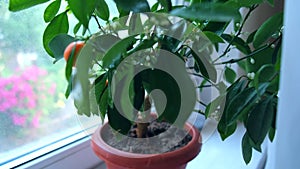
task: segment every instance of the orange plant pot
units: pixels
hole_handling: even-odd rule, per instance
[[[101,136],[102,132],[108,129],[109,125],[107,123],[102,126],[98,128],[95,132],[92,137],[91,145],[93,150],[97,156],[101,159],[105,161],[107,169],[185,169],[188,162],[195,158],[201,150],[202,142],[202,138],[198,130],[190,124],[186,123],[185,128],[189,133],[192,137],[192,140],[185,146],[177,150],[160,154],[140,154],[125,152],[112,147],[105,143]]]

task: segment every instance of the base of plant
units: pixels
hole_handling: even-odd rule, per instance
[[[178,128],[174,126],[167,122],[159,122],[155,120],[149,124],[147,132],[145,138],[137,138],[137,125],[133,125],[133,126],[127,135],[119,138],[115,136],[111,130],[107,132],[103,138],[107,144],[111,146],[120,150],[133,153],[148,154],[156,154],[168,152],[176,150],[188,144],[192,138],[190,134],[186,130]]]
[[[93,135],[91,144],[94,151],[96,155],[100,158],[105,161],[107,169],[185,169],[187,163],[197,156],[201,149],[202,144],[202,140],[201,136],[199,132],[196,128],[186,122],[185,129],[184,133],[188,133],[187,137],[191,137],[191,140],[184,146],[175,150],[162,153],[147,154],[133,153],[123,151],[113,147],[106,143],[106,141],[109,135],[114,135],[110,132],[112,131],[108,123],[107,123],[97,129]],[[156,136],[145,138],[130,138],[138,140],[142,140],[144,142],[149,143],[156,140],[161,135],[165,133],[169,133],[170,135],[174,135],[174,132],[171,130],[177,130],[171,126],[165,131]],[[117,137],[122,143],[122,136]],[[180,138],[181,140],[186,137],[185,136]],[[128,145],[126,149],[131,149]],[[144,144],[148,147],[150,145]],[[181,132],[180,130],[175,132]]]

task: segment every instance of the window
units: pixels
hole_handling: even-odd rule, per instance
[[[8,1],[0,0],[0,65],[0,140],[1,144],[0,149],[0,166],[8,163],[12,161],[16,161],[15,166],[19,164],[41,155],[37,151],[42,149],[41,153],[49,152],[58,147],[58,142],[65,139],[71,142],[86,136],[86,133],[81,133],[83,127],[93,124],[84,117],[77,116],[75,108],[71,99],[66,100],[64,94],[67,82],[64,77],[64,72],[65,62],[62,60],[53,65],[51,59],[44,50],[42,44],[42,37],[45,24],[42,18],[44,8],[39,7],[15,13],[8,12]],[[34,25],[32,20],[35,20]],[[73,136],[81,134],[75,137]],[[24,157],[30,157],[30,159]]]

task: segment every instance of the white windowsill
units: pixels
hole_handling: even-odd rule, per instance
[[[228,168],[233,169],[261,169],[266,158],[266,144],[263,145],[263,153],[259,153],[253,150],[253,156],[251,162],[247,165],[244,163],[241,152],[241,139],[245,131],[243,127],[239,126],[236,132],[226,140],[222,141],[217,131],[215,130],[202,130],[203,144],[202,149],[200,153],[195,159],[188,163],[187,169],[201,169],[203,168],[220,169]],[[64,168],[81,169],[89,168],[98,169],[105,169],[105,163],[96,156],[91,148],[90,143],[90,137],[88,136],[83,138],[53,152],[19,166],[18,168],[24,168],[37,169],[41,168],[50,169]],[[215,125],[214,121],[205,121],[205,128],[210,128],[209,125]],[[202,124],[196,123],[196,125],[204,125]],[[3,168],[12,168],[7,166]],[[212,129],[215,127],[211,127]]]

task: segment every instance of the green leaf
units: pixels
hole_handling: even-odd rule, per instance
[[[228,43],[232,43],[233,47],[234,46],[243,53],[246,54],[246,55],[251,53],[250,47],[248,45],[244,40],[238,37],[233,37],[232,35],[226,34],[222,34],[221,37],[225,39]]]
[[[104,56],[102,62],[103,60],[103,67],[106,68],[112,68],[116,67],[119,62],[120,64],[122,54],[124,54],[127,50],[128,47],[133,44],[136,40],[134,36],[130,36],[126,38],[121,40],[112,46],[107,52]]]
[[[95,95],[98,105],[100,102],[101,98],[107,87],[106,82],[107,78],[107,74],[105,73],[103,74],[102,74],[98,77],[96,78],[94,82],[95,90]]]
[[[81,23],[80,22],[76,24],[73,29],[73,33],[76,35],[78,32],[81,26]]]
[[[243,80],[239,79],[234,83],[228,88],[227,87],[227,92],[226,97],[225,104],[222,116],[221,115],[221,119],[218,125],[218,130],[220,134],[222,139],[224,140],[228,137],[235,131],[236,127],[236,123],[229,124],[227,119],[230,113],[230,112],[227,111],[227,108],[229,104],[233,99],[237,95],[241,93],[244,89],[246,84],[246,80]]]
[[[108,6],[106,2],[104,1],[106,0],[96,0],[96,8],[95,12],[97,16],[106,21],[110,20],[109,19],[110,14]]]
[[[267,65],[264,65],[259,69],[255,75],[254,80],[254,85],[258,90],[259,85],[262,83],[267,82],[271,82],[274,78],[277,73],[275,69],[274,65],[270,64],[265,64]]]
[[[49,47],[49,43],[53,38],[59,34],[63,33],[67,33],[69,29],[68,17],[67,16],[66,12],[63,12],[55,17],[48,25],[45,30],[43,36],[43,44],[45,49],[49,55],[53,57],[54,56],[52,52]]]
[[[147,1],[148,0],[129,0],[131,1],[127,0],[128,1],[120,0],[114,0],[118,7],[122,8],[122,10],[124,10],[128,12],[131,11],[135,13],[144,12],[150,12],[150,7]]]
[[[55,63],[59,60],[64,57],[64,51],[66,48],[70,43],[75,41],[75,38],[69,35],[65,34],[59,34],[53,38],[49,43],[49,48],[52,52],[55,59],[54,63]]]
[[[130,35],[136,35],[144,32],[144,28],[141,20],[140,14],[136,13],[138,14],[133,14],[130,19],[128,33]]]
[[[210,31],[216,33],[217,35],[221,35],[225,30],[227,27],[229,23],[230,22],[215,22],[211,21],[204,27],[203,31]]]
[[[184,66],[184,61],[182,65],[171,68],[172,71],[166,73],[165,71],[158,69],[147,69],[143,71],[141,76],[143,79],[143,85],[148,93],[152,94],[150,95],[154,102],[155,107],[159,115],[158,120],[165,120],[172,124],[176,125],[178,127],[182,127],[187,119],[194,108],[196,99],[196,95],[195,91],[193,87],[193,83],[187,73],[177,73],[180,72],[185,71]],[[164,93],[164,98],[162,94],[150,93],[154,90],[159,90]],[[179,84],[176,80],[184,81],[186,83]],[[171,77],[170,72],[176,74],[176,77]],[[184,98],[184,100],[181,99]]]
[[[274,34],[282,28],[283,22],[283,14],[282,12],[274,15],[267,19],[260,27],[257,31],[254,37],[254,39],[253,44],[255,48],[258,48],[260,46],[270,38]]]
[[[225,21],[229,21],[233,20],[237,21],[241,19],[241,16],[238,10],[238,9],[232,7],[228,5],[220,3],[198,3],[185,8],[178,8],[171,11],[171,14],[174,15],[187,19],[192,20],[201,20],[218,21],[220,22]]]
[[[206,36],[211,42],[211,43],[215,45],[216,51],[218,51],[219,47],[219,43],[225,43],[224,41],[220,36],[213,32],[209,31],[205,31],[203,32]]]
[[[205,110],[205,115],[207,119],[210,115],[210,114],[215,112],[216,111],[223,111],[224,106],[225,102],[225,96],[223,95],[221,95],[208,104]],[[219,109],[221,110],[218,110]]]
[[[200,71],[203,76],[208,79],[213,80],[211,81],[216,82],[217,78],[217,73],[215,68],[213,64],[210,63],[208,59],[207,59],[205,55],[200,54],[198,55],[195,51],[191,50],[192,51],[192,55],[195,60],[195,63],[197,67]]]
[[[91,39],[93,39],[92,44],[94,48],[95,49],[99,52],[101,53],[105,53],[106,52],[111,48],[118,42],[121,40],[120,38],[110,34],[103,34],[105,35],[95,36]]]
[[[252,5],[259,4],[264,2],[264,0],[234,0],[236,3],[240,5],[240,7],[244,7],[243,6],[247,7],[251,7]]]
[[[273,7],[274,7],[274,0],[267,0],[268,3]]]
[[[271,142],[273,142],[273,141],[275,137],[276,130],[272,127],[271,127],[269,131],[269,132],[268,136]]]
[[[248,122],[246,126],[248,134],[255,144],[261,144],[264,140],[271,127],[271,126],[273,119],[274,114],[272,102],[273,96],[269,96],[269,97],[259,102],[251,112],[248,119]]]
[[[254,90],[256,89],[252,87],[251,88],[247,88],[234,97],[228,104],[227,110],[225,110],[227,113],[226,119],[225,120],[227,124],[231,124],[235,122],[245,109],[246,110],[247,110],[255,104],[258,99],[258,96],[260,96],[265,92],[267,87],[268,87],[269,83],[264,83],[259,86],[258,90]]]
[[[257,72],[263,65],[268,64],[272,64],[273,60],[272,59],[274,51],[274,48],[269,47],[262,49],[258,49],[252,52],[253,53],[254,53],[251,58],[248,58],[246,64],[246,72],[250,72],[249,73],[253,72]]]
[[[250,141],[250,139],[247,133],[245,133],[242,139],[242,150],[243,158],[246,164],[247,164],[251,161],[252,155],[252,149]]]
[[[159,4],[157,1],[154,5],[153,3],[153,6],[151,8],[151,12],[153,12],[157,11]]]
[[[44,3],[50,1],[48,0],[9,0],[9,10],[14,12],[17,11],[18,11],[29,8],[36,5]]]
[[[168,12],[172,10],[172,4],[171,0],[158,0],[158,1],[165,10],[165,12]]]
[[[108,106],[107,112],[108,120],[109,123],[112,128],[118,132],[125,135],[127,134],[131,127],[132,123],[119,112],[118,111],[114,105],[113,108],[112,108]]]
[[[109,106],[108,105],[108,90],[106,89],[103,94],[100,100],[99,107],[100,111],[100,115],[103,122],[107,113],[107,110]]]
[[[61,4],[61,0],[56,0],[54,1],[49,5],[48,6],[45,10],[44,13],[44,20],[46,23],[49,22],[55,17],[59,10]]]
[[[232,83],[234,82],[236,78],[236,74],[234,70],[229,67],[226,66],[225,68],[224,77],[227,82]]]
[[[224,141],[227,138],[234,133],[237,127],[237,123],[233,123],[230,125],[224,125],[223,123],[219,123],[218,126],[218,131],[220,135],[222,140]]]
[[[253,42],[254,38],[255,35],[257,31],[255,31],[251,33],[248,37],[246,41],[247,44],[248,42],[248,44]]]
[[[88,28],[89,22],[89,21],[94,10],[96,5],[96,0],[87,0],[89,1],[83,0],[69,0],[68,3],[70,8],[75,16],[82,24],[85,28]]]

